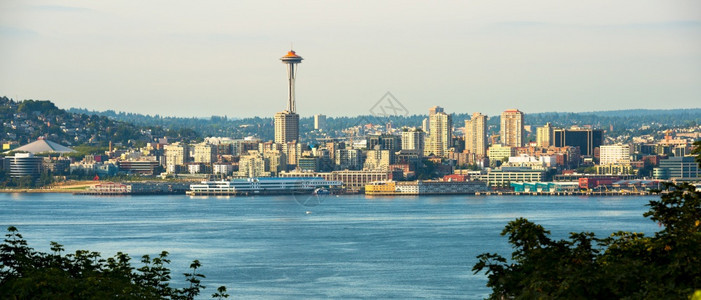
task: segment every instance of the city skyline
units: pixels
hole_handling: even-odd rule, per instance
[[[363,115],[389,90],[413,114],[423,114],[425,108],[436,104],[456,113],[479,111],[492,116],[511,106],[528,113],[555,111],[579,112],[635,108],[696,108],[701,91],[701,4],[693,1],[643,1],[562,3],[543,1],[505,8],[501,4],[483,1],[467,3],[402,3],[403,11],[395,10],[397,2],[323,4],[315,10],[302,3],[281,2],[277,5],[215,2],[208,6],[186,4],[163,6],[139,3],[139,11],[123,4],[58,1],[38,1],[30,3],[8,2],[0,4],[0,43],[7,46],[0,50],[0,94],[17,99],[48,99],[65,109],[71,107],[187,117],[222,115],[233,117],[270,116],[278,110],[270,108],[285,100],[285,88],[279,84],[283,77],[274,61],[291,43],[308,58],[297,93],[303,118],[322,113],[328,116]]]

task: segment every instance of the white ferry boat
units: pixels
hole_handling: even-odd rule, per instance
[[[254,178],[214,181],[204,181],[199,184],[192,184],[186,194],[191,195],[245,195],[268,194],[310,194],[316,191],[337,188],[341,187],[342,181],[329,181],[322,178],[315,177],[309,178],[293,178],[265,177],[263,178]]]

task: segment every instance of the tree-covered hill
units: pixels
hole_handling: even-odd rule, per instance
[[[85,144],[100,145],[106,145],[111,141],[115,143],[142,143],[151,141],[153,137],[172,136],[198,137],[197,133],[190,131],[172,131],[156,125],[141,126],[95,114],[86,114],[70,112],[57,107],[49,100],[33,100],[15,101],[6,97],[0,97],[0,123],[2,135],[0,141],[16,141],[22,144],[31,142],[41,137],[69,146]]]
[[[701,109],[687,109],[653,110],[633,109],[634,110],[599,111],[579,113],[563,112],[526,113],[525,120],[526,125],[541,126],[548,122],[558,127],[580,126],[587,125],[608,130],[610,135],[619,135],[635,133],[645,126],[652,126],[656,129],[683,127],[691,125],[701,124]],[[116,120],[128,122],[142,126],[160,126],[174,130],[182,128],[189,128],[204,136],[225,136],[241,138],[247,136],[256,136],[264,140],[273,140],[274,129],[272,117],[258,117],[238,119],[216,116],[209,118],[192,118],[155,116],[113,111],[92,111],[84,109],[72,108],[68,111],[84,114],[95,114]],[[363,115],[343,117],[327,117],[327,136],[334,137],[344,136],[343,130],[353,126],[362,125],[370,123],[384,125],[390,122],[394,128],[406,126],[421,126],[423,120],[428,115],[410,115],[382,116]],[[300,133],[304,135],[313,130],[313,117],[302,117],[300,121]],[[453,123],[456,128],[464,126],[464,122],[472,113],[453,113]],[[499,129],[500,116],[489,116],[488,125],[492,133],[497,133]],[[311,139],[312,135],[306,138]]]

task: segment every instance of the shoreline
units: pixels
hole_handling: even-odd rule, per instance
[[[648,191],[643,191],[599,192],[578,191],[566,192],[525,192],[503,191],[493,191],[491,192],[465,193],[463,194],[426,194],[422,195],[418,194],[375,194],[355,193],[339,194],[342,195],[362,195],[370,197],[402,197],[409,196],[413,197],[420,196],[473,196],[477,197],[492,196],[649,196],[655,194]],[[60,194],[74,194],[79,196],[86,195],[101,195],[98,193],[86,193],[86,190],[54,189],[1,189],[0,193],[11,194],[17,193],[30,194],[55,193]],[[107,193],[102,195],[117,196],[154,195],[188,195],[184,193]],[[198,197],[207,196],[222,196],[245,197],[250,197],[255,195],[189,195]]]
[[[79,191],[64,189],[1,189],[0,193],[63,193],[61,194],[70,193],[75,193]]]

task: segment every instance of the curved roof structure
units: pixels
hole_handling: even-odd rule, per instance
[[[41,139],[34,142],[22,146],[10,151],[19,152],[27,152],[35,154],[38,153],[68,153],[76,151],[70,148],[48,140]]]
[[[302,62],[300,61],[304,59],[301,56],[297,55],[295,51],[291,50],[286,54],[286,55],[279,59],[282,60],[284,62],[290,62],[297,63]]]

